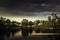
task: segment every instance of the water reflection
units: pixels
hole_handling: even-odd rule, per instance
[[[35,31],[33,31],[33,33],[29,36],[37,36],[35,35],[39,36],[44,35],[46,36],[51,35],[60,35],[60,33],[35,33]],[[22,36],[22,32],[20,32],[22,31],[18,32],[14,35],[17,36]]]

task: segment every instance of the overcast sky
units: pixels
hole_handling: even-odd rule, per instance
[[[19,18],[20,19],[23,20],[21,19],[26,18],[30,20],[35,19],[35,20],[38,19],[46,19],[45,16],[46,18],[48,14],[49,15],[53,12],[59,14],[60,16],[59,12],[60,14],[60,0],[0,0],[0,16],[3,16],[9,18],[13,20],[13,19],[17,20],[17,22]],[[17,19],[16,19],[16,18],[17,18]]]

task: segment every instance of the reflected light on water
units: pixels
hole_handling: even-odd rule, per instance
[[[60,35],[60,33],[35,33],[35,31],[33,31],[32,35],[31,33],[32,36],[37,35]],[[21,30],[20,32],[18,32],[14,35],[17,36],[22,36]]]

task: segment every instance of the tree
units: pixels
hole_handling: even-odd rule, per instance
[[[6,30],[5,23],[5,18],[1,17],[0,18],[0,37],[2,40],[5,35]]]
[[[54,31],[55,32],[56,27],[55,29],[56,25],[56,19],[58,18],[57,14],[52,13],[51,15],[53,16],[52,22],[53,26],[52,24]]]
[[[33,27],[32,26],[34,23],[31,21],[29,21],[29,30],[30,36],[33,31]]]
[[[11,30],[12,36],[14,36],[16,32],[20,31],[20,28],[18,28],[18,25],[15,25],[19,22],[13,21],[11,23]]]
[[[51,16],[48,16],[48,20],[51,21]]]
[[[11,31],[11,27],[10,29],[11,25],[11,22],[8,18],[5,22],[7,23],[5,23],[6,25],[6,30],[5,28],[6,32],[6,36],[9,37],[10,37]]]
[[[36,33],[39,33],[40,31],[40,29],[38,25],[40,22],[40,20],[36,20],[34,23],[35,27],[36,28],[34,28]]]
[[[21,26],[22,32],[23,37],[24,36],[28,36],[28,26],[27,28],[28,24],[28,20],[27,19],[23,19],[21,25],[22,23],[22,28]]]
[[[28,24],[28,20],[27,19],[23,19],[22,22],[22,26],[27,26]]]
[[[38,25],[40,22],[40,20],[36,20],[35,22],[34,20],[34,24]]]
[[[18,28],[14,28],[18,26],[14,23],[17,23],[13,21],[12,23],[10,20],[11,19],[6,19],[2,17],[0,19],[0,36],[1,40],[3,39],[3,37],[7,36],[7,38],[10,37],[11,32],[13,35],[12,35],[13,37],[15,33],[21,30]]]
[[[32,26],[34,23],[31,21],[29,21],[29,26]]]
[[[52,13],[51,16],[53,17],[52,20],[52,21],[56,21],[57,17],[58,18],[57,14]]]

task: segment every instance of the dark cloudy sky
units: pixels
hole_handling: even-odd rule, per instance
[[[31,20],[34,19],[44,19],[44,17],[45,17],[53,12],[59,14],[60,12],[60,0],[0,0],[0,16],[2,16],[12,19],[16,19],[14,20],[18,19],[16,20],[21,19],[22,21],[22,18],[26,18]]]

